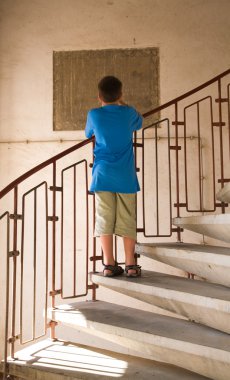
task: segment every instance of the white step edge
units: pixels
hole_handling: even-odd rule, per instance
[[[122,378],[124,380],[148,380],[155,378],[158,380],[207,380],[207,377],[200,376],[193,372],[188,371],[178,367],[167,364],[140,358],[82,345],[78,345],[71,342],[57,341],[52,341],[47,339],[39,343],[34,344],[25,349],[16,352],[17,359],[13,361],[9,361],[9,373],[14,376],[29,380],[101,380]]]
[[[203,235],[206,235],[219,240],[227,242],[230,242],[230,214],[219,214],[215,215],[193,216],[186,217],[173,218],[173,224]]]
[[[228,183],[221,189],[220,189],[216,196],[216,199],[221,201],[222,202],[230,203],[230,183]]]
[[[154,244],[146,243],[137,243],[135,249],[137,253],[169,265],[197,275],[198,276],[206,279],[211,282],[217,283],[226,286],[230,286],[230,248],[224,247],[204,245],[181,243],[158,243]]]
[[[92,282],[118,292],[170,311],[211,327],[225,332],[230,333],[230,289],[223,286],[209,283],[161,273],[142,270],[142,277],[134,278],[128,278],[124,275],[110,278],[103,276],[103,273],[92,273],[91,278]]]
[[[74,328],[78,331],[84,331],[116,343],[135,351],[139,353],[140,356],[146,354],[151,355],[152,360],[161,361],[181,367],[186,369],[217,380],[228,380],[230,371],[230,335],[202,325],[179,319],[130,308],[100,301],[94,302],[79,302],[67,305],[59,306],[54,310],[50,309],[48,312],[49,318]]]

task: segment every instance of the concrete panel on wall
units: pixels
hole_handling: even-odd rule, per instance
[[[116,76],[123,82],[123,98],[128,104],[132,105],[142,113],[149,111],[159,105],[159,48],[144,48],[142,49],[116,49],[69,51],[56,51],[53,55],[54,82],[53,105],[53,129],[57,131],[62,130],[79,130],[84,129],[87,113],[89,109],[99,106],[97,95],[97,86],[98,82],[103,76],[110,75]]]

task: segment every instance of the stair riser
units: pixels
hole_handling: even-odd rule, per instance
[[[230,226],[228,225],[202,225],[184,224],[180,226],[188,230],[204,235],[208,236],[215,239],[229,243],[230,243]]]
[[[181,299],[179,300],[173,299],[175,292],[170,294],[170,289],[164,297],[164,293],[158,296],[153,294],[148,294],[141,292],[137,292],[127,289],[100,284],[107,288],[140,300],[185,317],[196,322],[201,323],[208,326],[219,330],[225,332],[230,333],[230,312],[227,311],[230,310],[230,304],[224,304],[224,302],[219,300],[215,300],[216,302],[209,300],[214,304],[213,308],[209,307],[205,307],[204,305],[208,305],[207,299],[197,296],[186,294],[181,295]],[[218,302],[220,309],[225,309],[225,311],[221,310],[216,310],[215,308],[218,308]],[[178,293],[176,298],[180,297]],[[161,292],[161,288],[159,291]]]
[[[87,327],[77,327],[72,325],[74,327],[79,331],[84,331],[93,335],[119,344],[131,350],[135,350],[142,357],[150,356],[152,360],[160,361],[178,366],[192,371],[216,380],[229,380],[230,364],[230,353],[202,346],[193,345],[186,342],[182,342],[148,334],[144,334],[139,332],[129,331],[122,329],[116,327],[116,331],[112,333],[110,325],[102,326],[100,324],[90,322]],[[67,325],[71,326],[68,322]]]
[[[230,272],[229,259],[228,262],[224,256],[224,258],[220,257],[220,261],[222,265],[210,262],[198,261],[199,259],[194,257],[194,262],[191,258],[194,253],[189,253],[188,256],[190,256],[187,260],[184,254],[180,259],[181,253],[179,252],[174,254],[171,250],[167,253],[152,249],[152,251],[143,250],[139,249],[137,252],[144,256],[163,263],[183,270],[186,272],[192,273],[211,282],[230,287]],[[224,261],[227,261],[225,266]]]
[[[213,238],[221,241],[230,242],[230,216],[229,212],[224,214],[212,214],[196,216],[180,217],[173,218],[173,223],[175,226],[190,230],[200,234],[209,236]]]

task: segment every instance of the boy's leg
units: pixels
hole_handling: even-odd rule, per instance
[[[125,261],[126,265],[135,265],[135,255],[134,257],[135,252],[136,234],[136,194],[117,193],[117,204],[116,215],[115,234],[122,236],[123,238],[125,254]],[[136,274],[138,270],[134,269],[129,269],[128,272],[129,275]]]
[[[135,256],[134,258],[135,250],[135,246],[136,240],[133,239],[128,237],[123,237],[124,248],[125,252],[125,261],[126,265],[135,265]],[[128,272],[130,274],[136,274],[136,270],[132,269],[129,269]]]
[[[115,261],[113,255],[113,235],[101,235],[100,238],[100,240],[103,252],[103,257],[104,265],[115,265]],[[109,275],[112,273],[111,270],[108,269],[104,269],[104,275]]]
[[[116,210],[116,198],[114,193],[110,192],[95,192],[96,214],[96,218],[95,231],[94,236],[99,236],[103,252],[103,259],[104,265],[115,265],[115,261],[113,255],[113,235],[115,222]],[[105,270],[103,274],[111,274],[111,270]]]

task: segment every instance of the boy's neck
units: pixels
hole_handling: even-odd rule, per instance
[[[106,102],[101,101],[101,105],[103,106],[112,105],[119,105],[119,101],[108,103],[104,103]]]

